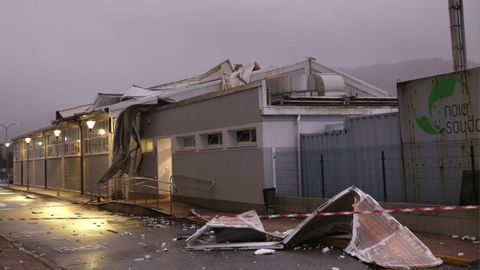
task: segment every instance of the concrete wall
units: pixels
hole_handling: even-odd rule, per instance
[[[263,154],[262,149],[254,148],[246,149],[218,150],[209,151],[209,150],[192,153],[183,153],[177,152],[173,157],[173,167],[174,175],[179,175],[206,180],[212,180],[216,183],[213,192],[206,190],[195,188],[194,181],[191,188],[184,186],[177,186],[179,196],[194,197],[259,204],[263,204],[263,200],[262,189],[264,188],[263,173]]]
[[[172,158],[172,166],[173,174],[181,176],[204,180],[215,180],[215,188],[213,192],[192,187],[179,186],[177,196],[201,198],[213,201],[226,201],[245,202],[253,204],[263,204],[262,188],[264,188],[263,151],[260,147],[261,141],[261,115],[259,107],[258,87],[186,105],[159,110],[154,112],[146,113],[142,118],[142,138],[161,138],[170,137],[175,147],[175,137],[184,134],[196,134],[200,132],[219,131],[223,132],[224,146],[217,149],[199,149],[200,142],[197,137],[197,149],[192,151],[174,151]],[[228,141],[227,130],[244,125],[257,128],[257,144],[246,147],[231,147],[226,145]],[[146,154],[140,167],[139,175],[150,177],[155,174],[157,163],[155,156]],[[194,180],[191,186],[195,186]]]
[[[258,89],[254,88],[248,90],[214,98],[183,106],[180,106],[144,114],[141,121],[142,125],[141,136],[147,138],[192,132],[228,126],[245,124],[261,121],[258,97]]]

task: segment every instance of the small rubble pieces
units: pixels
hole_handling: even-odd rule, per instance
[[[272,234],[266,232],[255,210],[253,210],[233,217],[222,217],[214,218],[186,240],[187,244],[186,249],[195,250],[228,250],[232,249],[249,250],[265,248],[272,249],[280,249],[284,246],[278,241],[281,239]]]
[[[259,249],[255,251],[254,254],[257,255],[270,255],[275,253],[275,250],[271,249]]]

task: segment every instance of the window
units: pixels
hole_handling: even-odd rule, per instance
[[[141,140],[141,148],[143,153],[148,153],[153,152],[153,140],[151,139],[143,139],[145,140]]]
[[[237,144],[254,143],[256,143],[256,129],[249,129],[245,130],[240,130],[236,131],[236,140]]]
[[[215,133],[211,134],[208,134],[207,137],[207,146],[219,146],[223,144],[222,139],[222,133]]]
[[[38,159],[43,159],[45,156],[45,147],[44,138],[42,137],[37,137],[33,140],[32,140],[31,144],[33,144],[34,148],[34,152],[31,154],[33,158]]]
[[[52,130],[48,136],[47,139],[48,144],[47,149],[47,156],[50,157],[58,157],[62,155],[63,153],[62,142],[63,138],[63,136],[62,132],[57,140]]]
[[[191,151],[196,149],[196,143],[195,136],[193,135],[187,135],[189,136],[185,136],[177,137],[175,139],[176,149],[179,151]]]
[[[108,140],[109,120],[102,120],[96,122],[93,129],[90,131],[88,127],[84,127],[85,135],[85,153],[88,154],[108,153],[109,149]]]
[[[69,128],[65,129],[64,140],[65,147],[64,148],[64,152],[66,156],[72,156],[79,155],[80,153],[80,128],[76,127],[71,127],[73,128]]]
[[[15,161],[21,161],[22,159],[23,145],[23,143],[21,142],[17,142],[13,144],[14,158]]]
[[[195,137],[191,136],[192,137],[186,137],[182,138],[183,146],[183,148],[195,148]]]

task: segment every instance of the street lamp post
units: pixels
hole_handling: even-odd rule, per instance
[[[10,179],[9,174],[9,157],[8,152],[9,146],[12,144],[8,142],[5,142],[5,145],[6,149],[5,147],[6,159],[6,174],[7,182],[7,186],[9,186]]]
[[[89,130],[89,170],[89,182],[91,182],[92,176],[92,133],[96,122],[93,120],[88,120],[86,123]],[[94,191],[90,190],[90,193],[93,194],[93,192]],[[91,184],[92,183],[89,183],[89,188]],[[100,196],[100,194],[97,195]]]
[[[56,139],[56,146],[55,148],[56,156],[59,157],[59,151],[58,147],[59,137],[61,133],[61,130],[57,129],[56,128],[53,132]],[[60,166],[58,166],[59,169],[57,169],[58,173],[58,177],[57,192],[57,196],[60,196],[60,189],[61,179],[59,170],[60,170]]]
[[[29,145],[31,141],[31,138],[26,136],[25,141],[27,145],[27,193],[29,190],[29,173],[30,175],[29,166],[30,161],[29,158]]]
[[[5,141],[6,151],[5,149],[6,155],[6,172],[7,182],[7,186],[9,186],[10,179],[9,170],[9,161],[8,150],[10,145],[11,145],[8,141],[8,129],[13,126],[17,126],[20,124],[18,123],[13,123],[6,125],[0,124],[0,126],[4,128],[5,130]]]

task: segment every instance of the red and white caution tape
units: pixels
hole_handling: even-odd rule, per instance
[[[73,220],[92,219],[103,219],[107,217],[33,217],[31,218],[0,218],[0,221],[29,221],[48,220]]]
[[[303,214],[284,214],[262,215],[258,215],[259,218],[264,219],[296,218],[304,218],[314,216],[336,216],[343,215],[366,214],[395,213],[425,212],[441,211],[462,210],[480,209],[480,205],[465,205],[463,206],[443,206],[427,207],[405,208],[382,209],[359,211],[346,211],[326,212],[322,212]],[[92,219],[97,219],[108,218],[104,216],[102,217],[52,217],[18,218],[0,218],[0,221],[13,221],[58,220],[69,220]],[[206,220],[214,218],[229,217],[237,217],[237,215],[211,216],[203,216],[197,213],[195,214],[197,215],[188,217],[164,217],[162,218],[169,219],[201,218]]]
[[[425,212],[440,211],[463,210],[476,209],[480,209],[480,205],[465,205],[463,206],[443,206],[427,207],[405,208],[385,209],[381,209],[361,211],[345,211],[327,212],[323,212],[303,214],[284,214],[262,215],[258,215],[259,218],[264,219],[294,218],[302,218],[314,216],[336,216],[343,215],[366,214],[393,213]],[[230,216],[202,216],[202,218],[207,219],[222,217],[237,217],[234,215]]]

